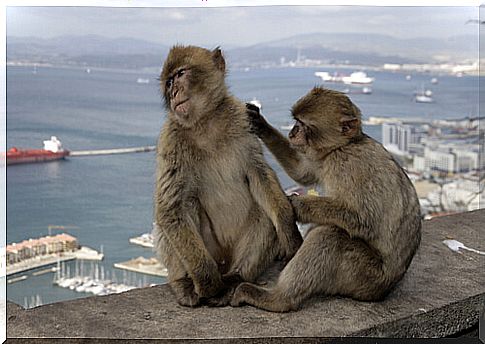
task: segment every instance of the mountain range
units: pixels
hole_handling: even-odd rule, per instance
[[[354,33],[313,33],[299,35],[249,46],[234,46],[224,49],[229,63],[235,66],[270,64],[279,64],[282,58],[286,61],[295,60],[298,54],[301,58],[319,60],[326,63],[341,63],[375,65],[386,63],[414,63],[461,62],[467,59],[476,59],[478,55],[478,37],[470,36],[459,36],[441,39],[432,38],[412,39],[398,39],[387,35]],[[170,44],[161,44],[139,39],[127,38],[112,39],[97,35],[87,35],[83,36],[62,36],[48,39],[33,37],[25,37],[7,36],[7,62],[26,61],[38,63],[65,64],[98,67],[137,68],[150,67],[159,67],[169,50]]]

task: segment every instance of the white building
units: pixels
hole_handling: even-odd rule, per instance
[[[426,129],[421,125],[417,126],[398,122],[393,123],[382,123],[382,142],[386,149],[387,149],[392,153],[400,155],[406,155],[412,153],[416,153],[416,150],[422,150],[421,139],[426,133]]]
[[[411,136],[411,126],[400,123],[383,123],[382,128],[382,140],[384,147],[393,153],[398,154],[409,154],[409,147]]]
[[[440,141],[425,140],[425,145],[424,152],[418,155],[415,155],[413,161],[413,169],[416,171],[423,172],[431,170],[435,170],[450,173],[466,172],[479,170],[481,163],[483,169],[483,163],[480,159],[480,154],[483,154],[478,148],[477,144],[461,144],[440,142]]]

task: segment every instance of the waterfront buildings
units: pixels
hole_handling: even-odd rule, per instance
[[[31,239],[25,240],[19,243],[13,243],[6,246],[6,259],[8,265],[20,262],[24,260],[39,256],[76,251],[79,247],[77,241],[77,239],[66,233],[62,233],[54,236],[48,236],[36,239]]]

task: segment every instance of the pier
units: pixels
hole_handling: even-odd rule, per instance
[[[143,257],[139,257],[125,262],[115,263],[114,267],[130,271],[162,277],[167,277],[168,273],[167,268],[163,265],[155,258],[150,258],[148,259]]]
[[[123,154],[132,153],[136,153],[154,151],[156,148],[156,146],[145,146],[141,147],[123,148],[112,149],[90,150],[75,151],[71,151],[69,154],[70,157],[84,156],[103,155]]]

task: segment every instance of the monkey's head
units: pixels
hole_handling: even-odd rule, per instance
[[[225,78],[225,61],[219,48],[212,51],[203,48],[192,46],[180,46],[178,45],[171,48],[163,67],[160,77],[160,86],[169,115],[173,119],[185,127],[192,127],[206,114],[211,113],[219,104],[224,97],[227,91],[224,80]]]
[[[323,87],[315,87],[307,94],[298,100],[292,108],[292,114],[296,122],[289,134],[290,143],[297,149],[306,153],[309,149],[318,152],[327,152],[337,148],[343,146],[352,140],[362,135],[361,124],[361,112],[351,101],[346,95],[340,92],[322,88]]]

